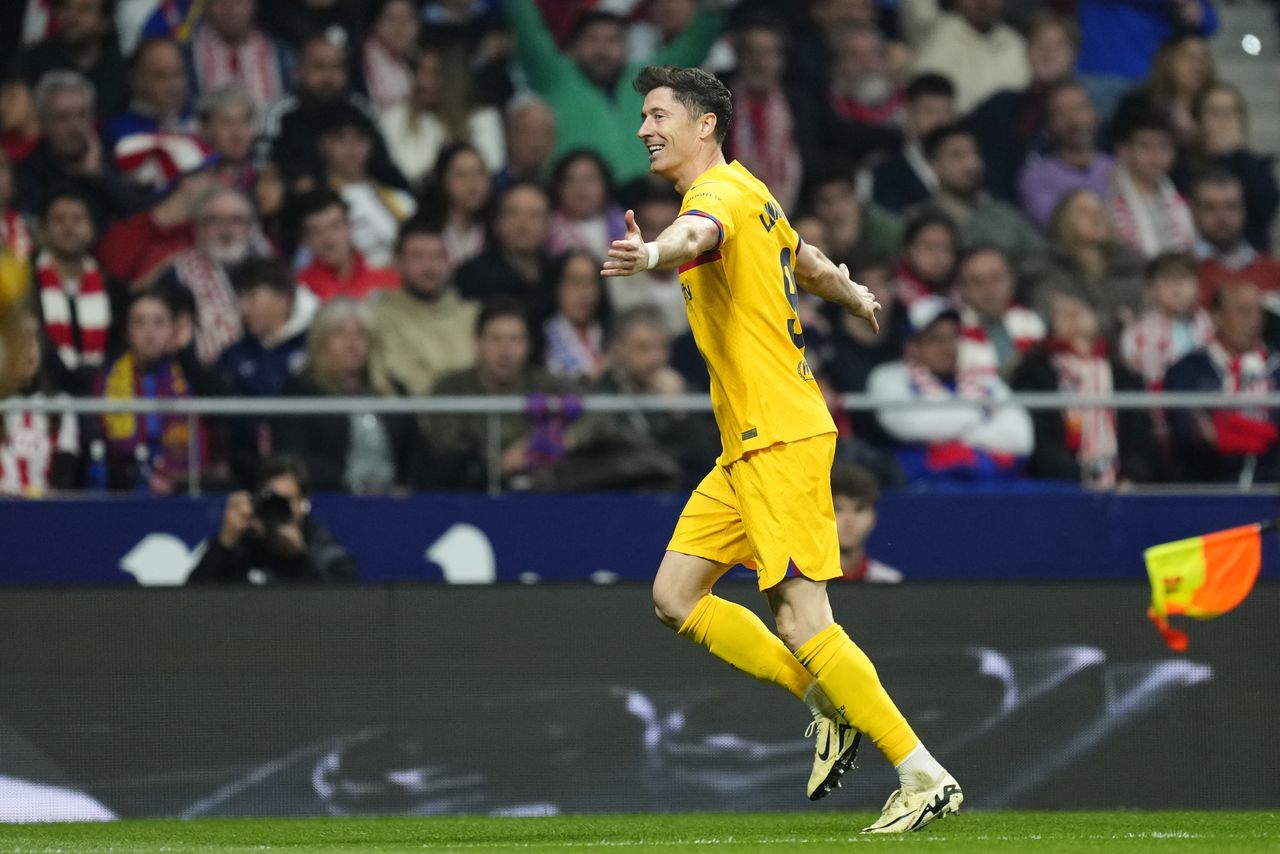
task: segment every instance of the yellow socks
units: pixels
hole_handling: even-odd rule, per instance
[[[821,689],[850,724],[870,738],[892,764],[896,766],[921,743],[881,684],[871,661],[852,641],[840,626],[834,624],[809,640],[796,651],[795,657],[817,681]]]
[[[711,653],[736,669],[761,680],[779,685],[803,701],[814,678],[781,641],[753,612],[742,606],[708,594],[702,598],[679,630],[679,634],[708,649]]]

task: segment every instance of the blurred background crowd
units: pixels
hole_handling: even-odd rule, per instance
[[[523,395],[526,412],[501,417],[496,465],[508,489],[689,488],[719,452],[709,414],[582,412],[581,394],[660,396],[706,391],[709,379],[689,333],[676,271],[603,281],[597,271],[629,208],[649,238],[676,218],[681,198],[648,174],[632,77],[644,63],[699,65],[723,77],[735,97],[726,149],[770,187],[803,238],[848,268],[884,305],[879,335],[829,305],[802,302],[808,361],[833,402],[842,459],[866,465],[887,485],[1055,479],[1102,490],[1157,482],[1260,482],[1277,478],[1276,414],[1249,401],[1277,388],[1280,264],[1269,253],[1279,195],[1270,157],[1255,147],[1241,90],[1218,74],[1207,44],[1219,22],[1208,0],[726,0],[13,0],[0,8],[0,291],[23,294],[13,357],[16,396],[135,398],[415,395]],[[65,490],[182,491],[192,473],[214,490],[253,482],[260,460],[284,452],[304,461],[315,489],[373,494],[486,487],[491,467],[484,415],[185,418],[161,413],[78,416],[11,411],[0,419],[0,494],[35,497]],[[1146,388],[1238,394],[1238,410],[1026,410],[1009,400],[1018,391],[1058,391],[1088,397]],[[961,398],[959,408],[843,412],[837,396],[868,391],[882,401]]]

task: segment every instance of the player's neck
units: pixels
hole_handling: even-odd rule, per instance
[[[714,146],[704,153],[690,160],[686,167],[682,168],[675,177],[675,190],[683,195],[696,181],[700,176],[713,167],[727,163],[720,146]]]

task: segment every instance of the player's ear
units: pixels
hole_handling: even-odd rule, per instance
[[[715,114],[708,112],[702,116],[700,131],[700,138],[710,138],[714,136],[717,123],[717,118]]]

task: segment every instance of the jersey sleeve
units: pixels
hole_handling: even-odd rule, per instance
[[[680,214],[682,216],[699,216],[711,220],[719,227],[719,239],[717,244],[711,251],[719,250],[736,232],[741,192],[729,182],[708,182],[701,185],[695,185],[685,195]]]

